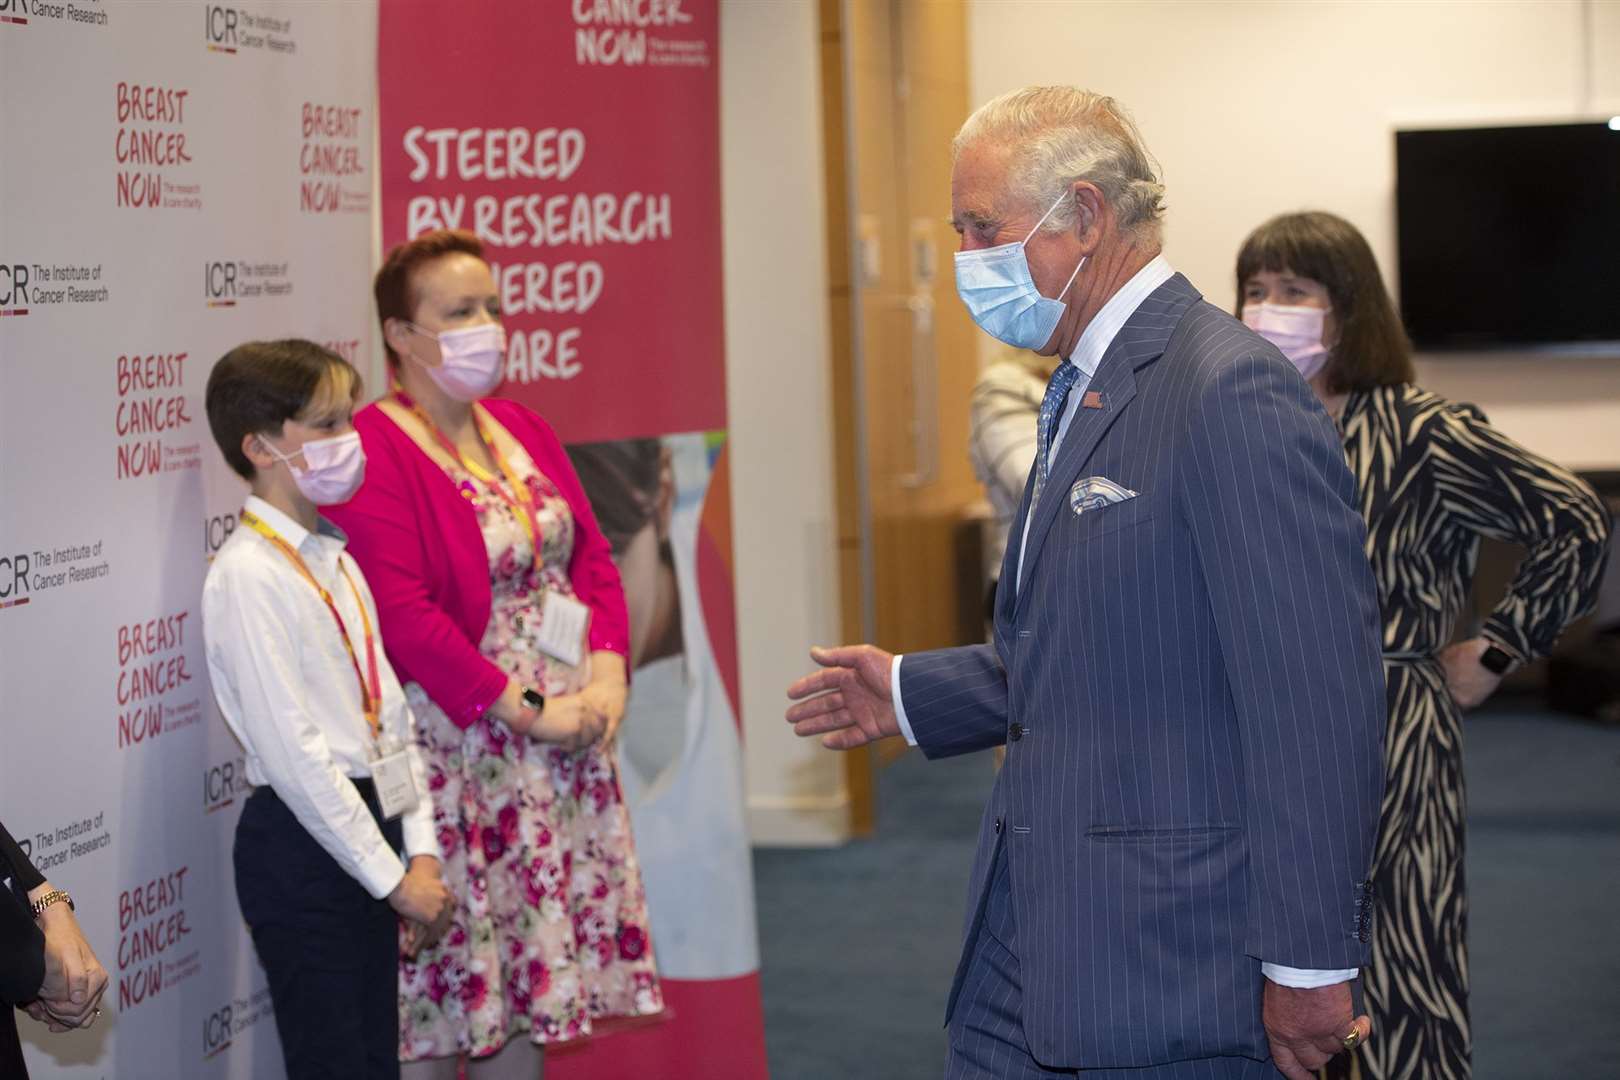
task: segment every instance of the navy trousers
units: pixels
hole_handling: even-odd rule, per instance
[[[1054,1078],[1082,1078],[1086,1080],[1276,1080],[1280,1075],[1271,1063],[1240,1057],[1214,1058],[1129,1069],[1049,1069],[1032,1058],[1022,1025],[1022,999],[1014,913],[1006,854],[998,849],[982,918],[973,934],[968,970],[948,1028],[949,1045],[945,1069],[946,1080],[1050,1080]]]
[[[248,798],[237,827],[233,855],[239,903],[266,973],[289,1080],[398,1080],[398,916],[385,901],[375,899],[316,842],[269,787],[260,787]],[[355,780],[356,786],[394,849],[403,847],[400,820],[383,823],[371,780]]]

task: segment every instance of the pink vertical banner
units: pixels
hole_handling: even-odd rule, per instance
[[[384,249],[435,228],[464,228],[478,234],[495,269],[509,338],[505,395],[543,414],[567,444],[620,566],[632,615],[633,694],[620,737],[620,775],[634,826],[667,1008],[661,1018],[618,1026],[599,1024],[588,1041],[547,1047],[546,1074],[552,1080],[608,1080],[637,1075],[680,1080],[760,1080],[767,1076],[750,862],[743,808],[727,456],[720,213],[717,0],[481,0],[455,9],[416,0],[382,0],[379,25],[380,161]]]
[[[380,159],[385,249],[434,228],[467,228],[479,234],[497,271],[509,340],[508,379],[502,394],[542,412],[566,443],[725,429],[718,104],[718,13],[716,0],[487,0],[465,5],[387,0],[380,12]]]

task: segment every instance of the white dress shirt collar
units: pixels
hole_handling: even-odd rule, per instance
[[[1086,328],[1067,362],[1074,364],[1088,379],[1095,375],[1097,368],[1113,341],[1130,317],[1150,295],[1176,273],[1161,253],[1153,259],[1128,280],[1123,287],[1110,298]]]
[[[1064,362],[1074,364],[1082,373],[1071,389],[1049,451],[1051,459],[1055,459],[1079,404],[1103,357],[1124,325],[1146,299],[1174,275],[1175,271],[1161,253],[1131,277],[1119,291],[1107,301],[1084,331],[1074,351]],[[909,744],[916,746],[916,741],[900,697],[899,671],[902,657],[897,656],[891,670],[891,694],[901,732]],[[1021,579],[1030,523],[1034,517],[1035,505],[1030,503],[1021,535],[1014,587],[1021,587]]]
[[[250,511],[276,532],[295,549],[306,555],[310,554],[312,548],[324,554],[334,555],[346,548],[347,536],[337,526],[323,517],[317,517],[317,529],[313,533],[303,527],[298,521],[257,495],[250,494],[244,504],[244,509]],[[305,546],[312,539],[317,540],[316,544]]]

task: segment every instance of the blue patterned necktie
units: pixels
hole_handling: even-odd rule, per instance
[[[1049,458],[1052,438],[1071,388],[1081,375],[1080,369],[1072,363],[1066,361],[1059,364],[1047,386],[1038,416],[1037,479],[1034,496],[1037,500],[1049,474],[1050,464]]]

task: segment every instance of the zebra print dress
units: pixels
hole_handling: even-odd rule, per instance
[[[1481,535],[1524,544],[1529,553],[1481,632],[1522,661],[1546,654],[1566,625],[1592,608],[1605,558],[1610,518],[1592,490],[1572,473],[1525,450],[1492,428],[1477,408],[1448,401],[1408,384],[1350,394],[1339,422],[1368,528],[1367,549],[1381,596],[1387,688],[1386,785],[1373,871],[1378,904],[1371,965],[1363,977],[1375,1034],[1359,1051],[1336,1058],[1327,1075],[1362,1080],[1451,1080],[1470,1076],[1464,827],[1465,810],[1460,711],[1450,696],[1437,654],[1449,643],[1471,587]]]

